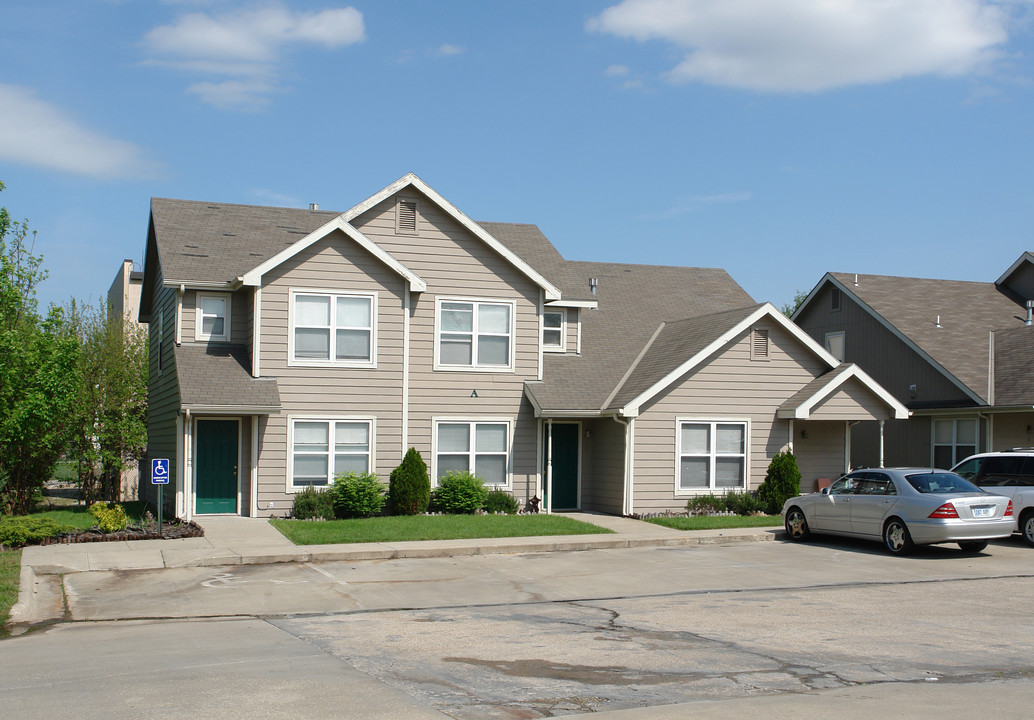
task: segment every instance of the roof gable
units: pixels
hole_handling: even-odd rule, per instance
[[[781,405],[777,412],[777,417],[787,419],[808,419],[816,408],[831,398],[853,379],[857,379],[867,389],[872,392],[885,404],[892,409],[894,419],[906,419],[909,415],[908,409],[874,381],[855,364],[843,363],[836,368],[814,379]]]

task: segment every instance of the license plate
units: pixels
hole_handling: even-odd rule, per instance
[[[973,507],[973,516],[978,518],[991,517],[994,515],[994,506],[980,506],[978,507]]]

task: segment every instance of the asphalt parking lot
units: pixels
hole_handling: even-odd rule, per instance
[[[999,684],[1008,682],[1011,699],[1032,691],[1034,625],[1022,599],[1034,588],[1034,553],[1017,540],[996,542],[980,555],[964,555],[954,546],[921,548],[913,557],[889,557],[877,544],[824,540],[800,545],[784,542],[530,554],[77,573],[64,576],[68,619],[82,626],[139,632],[143,621],[150,630],[244,617],[276,632],[293,647],[308,648],[348,676],[343,686],[362,682],[439,716],[458,718],[528,718],[586,713],[660,712],[659,707],[683,703],[713,703],[745,703],[789,697],[825,699],[862,689],[927,694],[938,685],[933,702],[907,716],[945,718],[961,706],[956,698],[945,708],[935,702],[965,692],[987,708]],[[239,637],[218,655],[221,669],[252,658],[249,642]],[[995,717],[1020,716],[1008,702]],[[309,692],[312,703],[326,694]]]

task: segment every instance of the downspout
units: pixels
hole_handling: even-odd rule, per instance
[[[177,305],[175,325],[175,343],[178,348],[182,344],[182,338],[181,321],[183,305],[183,299],[185,291],[185,285],[181,283],[177,291]]]
[[[546,501],[545,512],[550,515],[552,511],[552,435],[553,421],[551,417],[547,421],[546,463]]]
[[[622,515],[632,515],[634,511],[634,504],[632,478],[632,440],[633,418],[629,418],[626,422],[616,415],[611,416],[613,420],[624,427],[625,431],[625,461],[624,465]]]
[[[407,282],[403,282],[403,308],[404,312],[403,325],[403,365],[402,372],[401,445],[401,457],[404,457],[408,450],[409,395],[410,359],[410,329],[411,293]]]

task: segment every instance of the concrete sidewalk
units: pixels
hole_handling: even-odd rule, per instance
[[[182,539],[85,543],[25,547],[22,553],[19,601],[12,609],[11,623],[23,625],[53,618],[60,587],[60,574],[97,571],[125,571],[200,566],[222,566],[300,562],[345,561],[473,555],[533,553],[633,547],[705,545],[774,540],[783,528],[750,528],[685,532],[636,520],[599,514],[573,512],[562,515],[613,531],[609,534],[344,544],[296,546],[265,520],[232,516],[205,516],[194,520],[204,528],[204,537]]]

